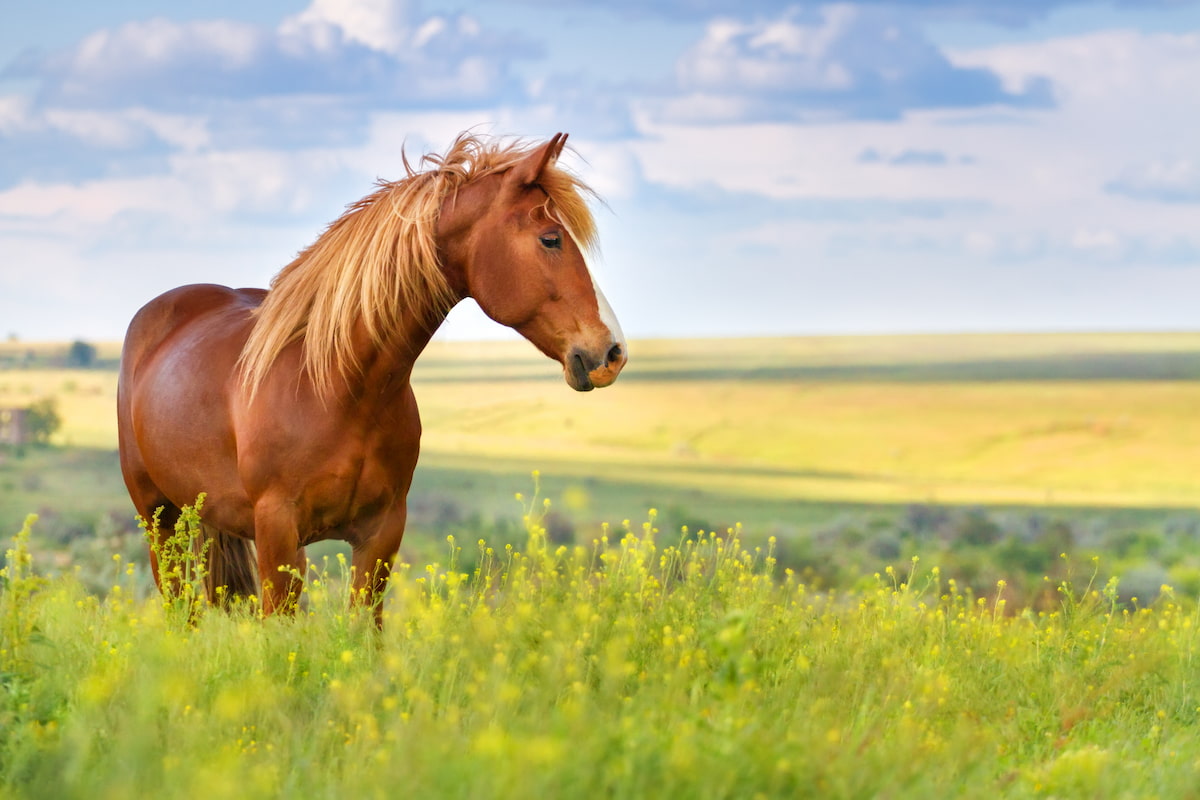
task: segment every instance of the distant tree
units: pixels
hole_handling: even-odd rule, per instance
[[[86,342],[79,340],[75,340],[70,347],[66,359],[66,366],[87,368],[93,366],[96,360],[97,351],[94,346]]]
[[[57,403],[54,397],[46,397],[31,404],[27,412],[26,421],[27,430],[32,441],[37,444],[48,444],[50,438],[61,426],[62,421],[57,409]]]

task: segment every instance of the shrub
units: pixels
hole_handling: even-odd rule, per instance
[[[65,363],[67,367],[89,368],[95,365],[97,354],[96,348],[92,345],[86,342],[79,340],[75,340],[70,346],[66,356]]]
[[[45,397],[32,403],[29,407],[26,419],[26,423],[29,435],[32,441],[37,444],[48,444],[50,439],[61,427],[62,421],[57,409],[57,400],[52,397]]]

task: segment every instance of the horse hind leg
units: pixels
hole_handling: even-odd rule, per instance
[[[138,509],[147,540],[151,572],[160,593],[177,595],[180,589],[178,576],[169,574],[165,576],[161,556],[165,551],[181,516],[181,509],[164,498],[159,498],[156,502],[140,503]]]
[[[181,508],[160,496],[155,502],[140,504],[148,542],[151,569],[157,588],[165,597],[180,597],[184,582],[195,573],[182,562],[191,558],[194,565],[204,558],[203,587],[209,603],[226,608],[235,597],[245,598],[257,594],[256,559],[252,542],[223,532],[200,520],[198,530],[191,531],[190,541],[184,542],[175,538],[180,532]]]

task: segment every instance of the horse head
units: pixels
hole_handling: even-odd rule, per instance
[[[627,359],[627,345],[612,310],[589,272],[584,253],[595,237],[594,223],[580,193],[581,183],[554,165],[566,143],[566,135],[561,134],[523,155],[510,166],[464,186],[448,200],[439,222],[439,240],[451,279],[465,296],[473,297],[488,317],[519,332],[545,354],[562,365],[566,382],[579,392],[613,384]]]

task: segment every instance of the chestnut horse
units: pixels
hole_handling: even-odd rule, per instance
[[[374,606],[377,624],[381,621],[380,599],[405,532],[406,498],[418,457],[421,426],[410,378],[414,363],[453,305],[469,296],[493,319],[517,331],[561,366],[568,386],[582,392],[613,383],[626,361],[626,345],[611,309],[589,274],[583,252],[595,244],[596,230],[584,197],[591,190],[556,164],[567,138],[562,133],[536,148],[463,134],[443,156],[424,155],[419,173],[405,163],[407,175],[355,203],[273,279],[269,290],[190,284],[154,298],[135,315],[124,342],[118,393],[120,464],[135,509],[148,520],[161,507],[161,536],[170,535],[182,507],[206,492],[203,528],[210,541],[208,597],[254,594],[260,587],[264,614],[293,607],[307,567],[304,545],[329,538],[350,543],[355,595]]]

